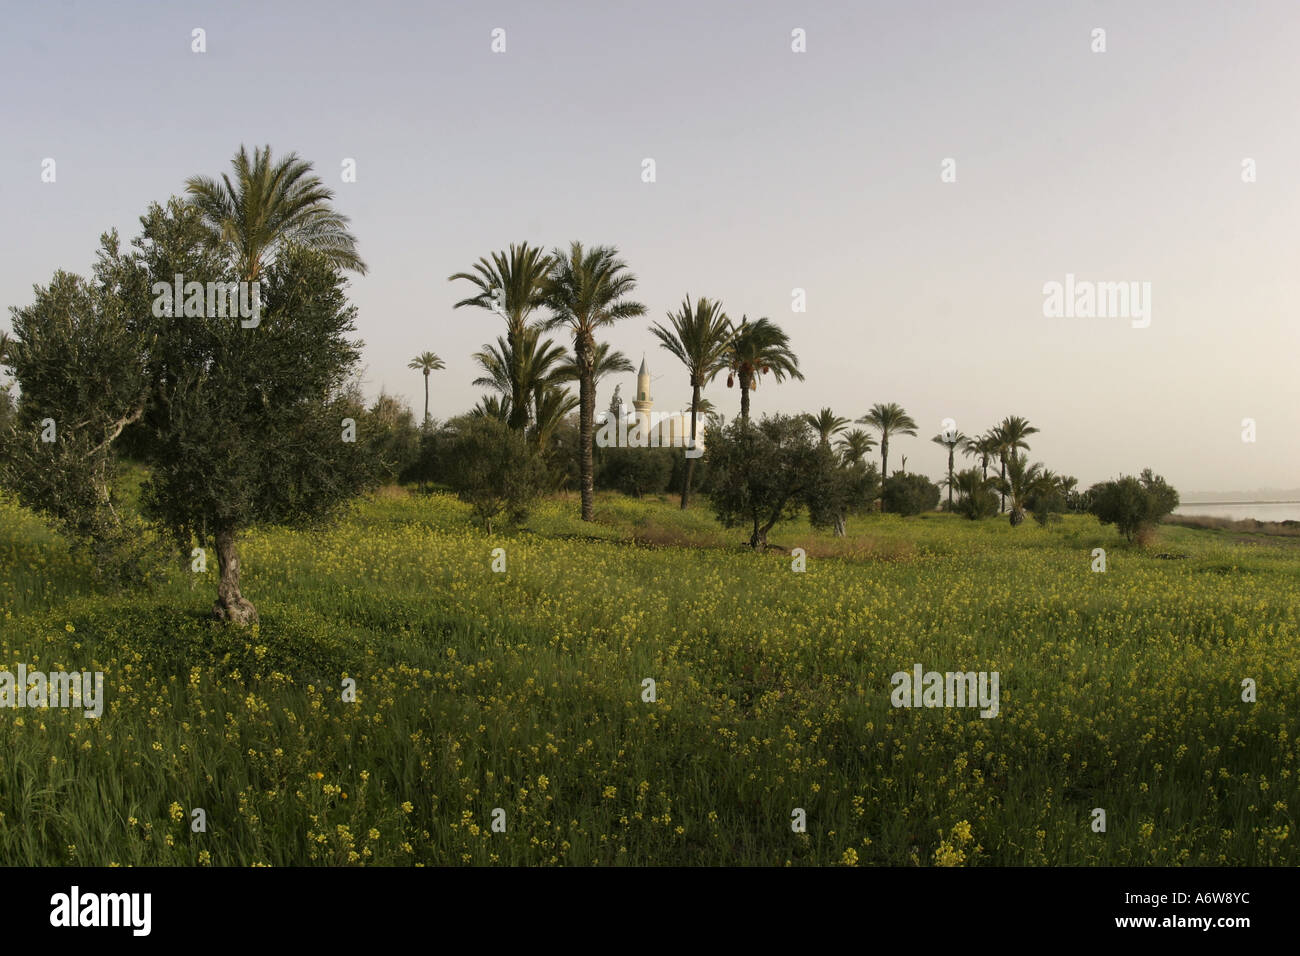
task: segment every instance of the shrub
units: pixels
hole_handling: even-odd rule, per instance
[[[1178,492],[1160,476],[1154,474],[1148,467],[1138,478],[1123,475],[1118,479],[1094,485],[1088,492],[1092,502],[1090,510],[1102,524],[1114,524],[1129,542],[1148,539],[1156,523],[1179,505]]]
[[[517,524],[526,519],[531,508],[546,486],[548,475],[545,463],[534,452],[523,434],[494,418],[470,415],[451,420],[445,428],[448,434],[441,464],[442,478],[461,500],[471,505],[477,517],[490,532],[493,519],[503,513],[509,523]]]
[[[602,467],[598,475],[598,486],[613,489],[634,497],[665,491],[672,475],[674,454],[672,450],[664,448],[610,447],[603,450]]]
[[[882,506],[884,511],[905,515],[914,515],[926,511],[932,511],[937,507],[940,497],[940,488],[924,476],[917,474],[896,473],[884,482],[882,496]]]

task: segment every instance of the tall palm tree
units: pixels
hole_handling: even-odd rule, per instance
[[[842,460],[845,464],[850,465],[860,461],[873,450],[876,444],[875,438],[869,433],[860,429],[853,429],[845,434],[836,445]]]
[[[727,388],[739,383],[741,394],[741,420],[749,422],[750,391],[755,390],[762,376],[771,372],[775,381],[779,383],[787,376],[801,381],[805,379],[798,367],[798,359],[790,349],[788,335],[765,316],[751,323],[744,315],[739,325],[734,325],[724,356],[724,365],[729,371]]]
[[[356,252],[356,239],[348,229],[349,218],[335,211],[330,203],[334,194],[311,170],[311,165],[292,152],[273,162],[270,147],[255,148],[251,157],[243,145],[232,160],[234,178],[224,173],[219,182],[211,177],[195,176],[185,181],[189,202],[201,211],[215,246],[230,250],[243,281],[257,281],[265,267],[287,243],[302,245],[325,254],[337,268],[365,274],[367,268]]]
[[[660,341],[661,347],[667,350],[685,366],[692,391],[690,436],[693,449],[697,438],[697,420],[702,410],[702,389],[711,382],[722,369],[729,339],[730,323],[719,301],[702,297],[692,306],[689,294],[677,312],[667,313],[668,327],[656,322],[649,331]],[[680,503],[682,510],[688,507],[696,458],[688,456]]]
[[[948,454],[947,482],[949,511],[953,510],[953,502],[954,451],[958,445],[964,445],[968,440],[967,436],[957,430],[952,430],[933,436],[932,441],[947,448]]]
[[[645,306],[628,298],[636,287],[636,278],[618,258],[616,248],[601,245],[586,250],[580,242],[573,241],[567,252],[557,248],[552,253],[555,264],[546,286],[545,303],[552,313],[544,326],[549,329],[565,327],[572,333],[579,381],[579,425],[581,516],[584,521],[594,521],[594,477],[593,454],[596,344],[595,332],[619,320],[644,315]]]
[[[916,436],[917,424],[898,403],[877,403],[866,415],[856,421],[861,424],[867,424],[881,433],[880,446],[882,457],[882,482],[888,478],[887,463],[890,437],[894,435],[905,435]]]
[[[1025,439],[1028,435],[1037,433],[1039,429],[1030,425],[1027,419],[1019,416],[1008,416],[992,430],[996,440],[997,453],[1001,464],[1000,481],[1005,484],[1007,477],[1007,467],[1008,457],[1013,455],[1020,449],[1028,450],[1029,446]],[[1002,494],[1001,510],[1005,510],[1006,500],[1005,490]]]
[[[523,337],[531,313],[543,305],[547,281],[553,262],[540,248],[521,243],[479,259],[470,272],[460,272],[449,277],[449,281],[468,280],[479,290],[476,294],[455,303],[455,308],[471,306],[493,311],[502,316],[506,323],[509,352],[516,361],[521,361],[525,352]],[[524,380],[522,368],[511,365],[504,369],[510,390],[510,427],[517,430],[525,430],[529,417],[529,402],[528,383]]]
[[[963,455],[978,457],[980,462],[983,480],[988,478],[987,471],[990,459],[997,454],[997,437],[991,429],[973,438],[968,438],[963,447]]]
[[[443,370],[446,366],[438,355],[430,351],[426,351],[412,359],[408,364],[408,369],[423,371],[425,396],[423,421],[426,427],[429,422],[429,377],[431,372],[435,370]]]
[[[807,413],[803,417],[819,436],[820,444],[829,446],[835,436],[845,431],[851,420],[835,415],[828,406],[816,414]]]

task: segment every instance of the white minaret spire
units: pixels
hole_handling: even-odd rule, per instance
[[[636,396],[633,403],[637,413],[638,418],[645,422],[648,427],[650,413],[653,407],[653,400],[650,393],[650,376],[644,355],[637,375]]]

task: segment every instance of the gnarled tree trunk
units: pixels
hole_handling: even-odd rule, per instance
[[[224,622],[245,625],[256,623],[259,617],[254,606],[241,595],[239,586],[240,566],[234,528],[217,531],[215,538],[220,574],[217,599],[213,608],[213,617]]]

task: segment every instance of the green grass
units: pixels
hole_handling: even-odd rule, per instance
[[[576,499],[548,501],[518,533],[484,535],[452,498],[385,496],[363,502],[340,527],[315,533],[263,528],[244,537],[245,592],[262,614],[256,631],[226,630],[205,620],[215,592],[215,559],[205,577],[178,568],[155,594],[109,594],[90,585],[89,569],[34,518],[0,501],[0,668],[103,670],[108,706],[99,721],[61,710],[0,710],[0,860],[12,864],[720,864],[1296,864],[1297,699],[1300,695],[1300,547],[1235,543],[1211,532],[1166,526],[1148,549],[1133,548],[1086,516],[1046,529],[942,516],[857,518],[841,540],[794,522],[773,532],[773,542],[807,550],[807,572],[794,573],[789,554],[752,555],[702,507],[682,513],[671,502],[599,497],[596,524],[578,521]],[[892,708],[890,675],[920,662],[926,669],[1000,672],[1000,716],[985,720],[971,710]],[[207,832],[190,832],[190,809],[206,811]],[[1244,677],[1258,682],[1258,703],[1241,702]],[[1107,549],[1107,572],[1090,572],[1095,547]],[[356,680],[358,702],[341,700],[344,675]],[[1105,834],[1088,826],[1095,807],[1107,810]],[[807,833],[791,832],[793,809],[806,810]],[[490,832],[493,808],[505,810],[505,833]],[[657,682],[657,702],[642,702],[644,679]],[[506,573],[492,572],[494,548],[505,549]]]

